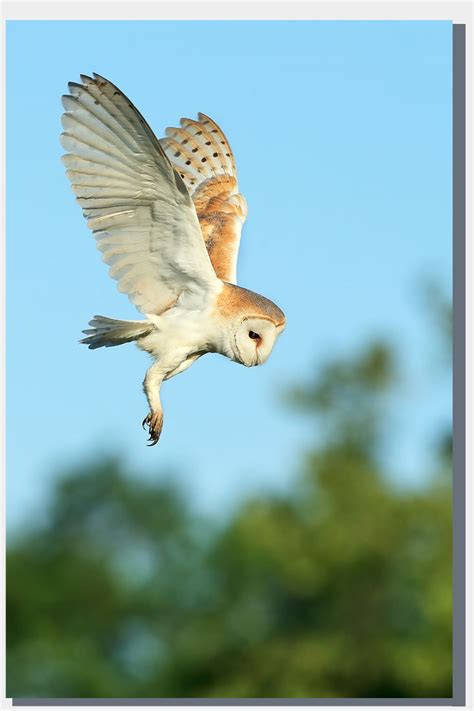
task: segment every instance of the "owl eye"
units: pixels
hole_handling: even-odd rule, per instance
[[[260,335],[252,331],[249,331],[249,338],[256,340],[258,340],[260,339]]]

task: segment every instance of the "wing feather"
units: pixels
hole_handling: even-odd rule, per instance
[[[206,246],[217,277],[227,282],[235,283],[237,262],[242,227],[247,214],[247,207],[244,197],[239,193],[234,156],[225,135],[214,121],[204,114],[200,113],[197,120],[184,118],[180,120],[181,128],[171,127],[166,129],[166,137],[160,141],[169,159],[185,184],[193,200]]]
[[[69,83],[70,95],[63,96],[63,105],[66,111],[62,118],[64,130],[60,140],[67,152],[63,159],[67,175],[105,262],[110,266],[109,275],[118,281],[118,290],[125,293],[144,314],[158,314],[178,299],[194,307],[201,306],[212,298],[221,287],[206,250],[195,208],[182,179],[176,173],[149,125],[125,95],[109,81],[94,73],[93,77],[81,76],[82,84]]]

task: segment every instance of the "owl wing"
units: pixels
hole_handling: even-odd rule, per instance
[[[206,115],[198,113],[198,121],[184,118],[180,120],[181,128],[166,128],[166,137],[160,140],[166,154],[186,186],[193,200],[208,253],[217,277],[227,282],[236,283],[236,267],[242,227],[247,215],[247,207],[245,199],[238,191],[237,174],[233,155],[226,137],[216,123]]]
[[[151,129],[138,111],[121,91],[105,79],[94,73],[94,78],[81,76],[82,84],[69,83],[70,94],[63,97],[64,112],[62,119],[65,131],[61,137],[62,145],[68,152],[63,158],[74,192],[103,255],[103,260],[110,266],[109,275],[118,281],[118,290],[126,293],[138,309],[146,314],[159,314],[178,301],[193,307],[204,305],[220,287],[204,244],[194,204],[180,176],[176,173]]]

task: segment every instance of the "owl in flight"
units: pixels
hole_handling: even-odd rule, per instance
[[[146,121],[125,95],[109,81],[94,73],[93,78],[81,76],[82,83],[69,83],[69,94],[63,97],[64,106],[62,144],[67,152],[63,159],[72,187],[109,269],[110,276],[117,280],[119,291],[125,293],[146,319],[133,321],[94,316],[82,342],[92,349],[114,346],[134,341],[154,359],[142,383],[150,409],[142,424],[148,428],[151,445],[159,440],[163,424],[160,388],[162,382],[184,371],[205,353],[215,352],[248,367],[265,363],[286,323],[285,315],[271,300],[236,285],[236,267],[241,231],[247,212],[246,201],[239,192],[234,158],[226,138],[216,123],[204,114],[198,114],[198,120],[181,119],[181,128],[167,128],[165,138],[158,140]]]

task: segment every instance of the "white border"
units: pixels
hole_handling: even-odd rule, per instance
[[[472,392],[473,329],[472,324],[473,306],[472,266],[473,250],[471,241],[472,229],[472,205],[469,198],[472,194],[472,46],[472,2],[410,2],[406,0],[399,2],[358,2],[354,0],[347,2],[274,2],[266,0],[255,3],[245,0],[238,2],[223,0],[219,2],[203,2],[199,0],[166,2],[126,2],[110,0],[78,3],[73,0],[54,2],[10,0],[1,4],[2,20],[12,19],[21,20],[76,19],[93,20],[186,19],[204,20],[208,19],[291,20],[301,19],[352,20],[448,20],[466,24],[466,191],[467,200],[466,233],[467,291],[466,295],[467,361],[466,385],[467,389],[466,424],[467,439],[466,464],[466,503],[468,512],[472,511],[473,487],[468,474],[473,470],[473,449],[469,436],[473,429]],[[474,626],[471,602],[466,611],[467,644],[466,649],[466,670],[474,670]],[[2,105],[2,156],[5,157],[5,23],[2,21]],[[466,601],[474,600],[474,567],[472,556],[468,555],[466,563]],[[5,193],[3,188],[0,199],[0,206],[3,220],[2,243],[0,258],[0,275],[5,276],[5,212],[4,205]],[[466,672],[466,708],[474,710],[474,686],[473,675]],[[357,706],[358,709],[439,709],[439,706]],[[474,549],[474,524],[468,515],[466,521],[466,536],[468,553]],[[1,645],[1,669],[5,669],[5,615],[0,621]],[[0,696],[3,708],[11,707],[11,703],[5,696],[5,676],[0,673]],[[5,528],[2,527],[1,559],[5,562]],[[228,710],[227,706],[200,706],[199,709]],[[172,711],[192,707],[161,706],[156,708]],[[5,344],[5,319],[2,319],[0,337]],[[5,373],[5,355],[2,347],[0,366]],[[5,465],[2,456],[2,480],[5,493]],[[3,455],[5,451],[5,433],[2,428],[1,438]],[[71,710],[70,706],[53,706],[44,708]],[[333,710],[335,706],[318,706],[309,708]],[[89,707],[101,711],[118,707]],[[5,583],[3,564],[1,579],[3,592]],[[5,314],[5,293],[3,289],[3,311]],[[261,706],[245,708],[262,710]],[[2,181],[5,186],[5,168]],[[4,510],[5,494],[1,505]],[[296,709],[292,706],[280,708]]]
[[[2,14],[5,19],[45,20],[49,19],[132,20],[148,19],[219,20],[247,19],[252,20],[286,20],[305,19],[334,20],[451,20],[455,22],[470,22],[472,2],[431,2],[427,0],[393,2],[389,0],[374,0],[366,2],[332,0],[324,2],[306,0],[291,2],[265,0],[236,2],[232,0],[207,1],[195,0],[175,0],[167,2],[110,0],[104,0],[100,2],[67,0],[48,2],[41,0],[9,0],[2,2]]]

